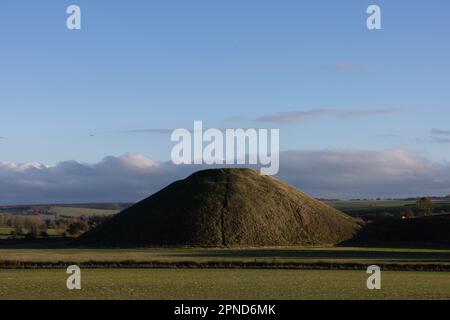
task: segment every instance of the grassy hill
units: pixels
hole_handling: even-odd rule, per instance
[[[200,171],[183,180],[175,182],[141,202],[123,211],[106,222],[75,240],[73,244],[77,246],[172,246],[177,245],[200,246],[257,246],[335,244],[352,238],[360,226],[356,220],[337,210],[301,192],[294,187],[272,177],[264,176],[253,170],[247,169],[217,169]]]

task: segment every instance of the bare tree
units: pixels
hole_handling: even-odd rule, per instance
[[[34,217],[26,217],[24,221],[24,227],[26,228],[28,232],[27,233],[29,237],[34,238],[38,235],[43,223],[41,218],[37,216],[32,216]]]
[[[11,225],[15,230],[15,234],[17,235],[21,235],[24,227],[24,221],[23,217],[19,216],[13,216],[11,220]]]

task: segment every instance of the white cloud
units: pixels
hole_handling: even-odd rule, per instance
[[[450,194],[450,164],[433,162],[417,154],[405,150],[397,149],[381,151],[332,150],[312,151],[294,151],[282,152],[280,156],[280,172],[278,177],[317,197],[355,198],[370,197],[400,197],[426,195],[439,195]],[[23,164],[0,162],[0,204],[95,202],[107,202],[138,201],[176,180],[184,178],[193,172],[206,167],[198,166],[176,166],[168,162],[158,162],[139,154],[126,154],[118,157],[110,156],[95,164],[80,163],[75,161],[66,161],[53,166],[47,166],[39,163]]]

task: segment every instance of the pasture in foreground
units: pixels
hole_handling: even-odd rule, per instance
[[[305,262],[309,263],[322,262],[343,263],[384,264],[394,263],[401,264],[450,264],[450,249],[404,248],[374,248],[352,247],[289,247],[285,248],[246,248],[240,249],[228,248],[224,249],[210,248],[157,248],[135,249],[31,249],[12,248],[8,249],[0,249],[0,261],[37,262],[37,263],[46,262],[79,263],[91,261],[102,262],[119,262],[123,261],[148,262],[156,261],[167,262],[217,262],[223,261],[280,263],[285,262]]]
[[[67,290],[66,285],[67,276],[64,269],[42,270],[13,270],[1,269],[0,274],[0,299],[199,299],[203,300],[212,299],[450,299],[450,274],[446,272],[382,272],[382,290],[368,290],[366,286],[367,274],[363,271],[303,270],[250,270],[226,269],[83,269],[81,274],[82,290]]]

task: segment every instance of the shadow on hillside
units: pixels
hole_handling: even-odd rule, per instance
[[[436,215],[432,216],[406,219],[397,219],[393,218],[380,220],[369,223],[363,226],[361,230],[350,240],[340,244],[340,246],[377,247],[416,248],[434,248],[438,247],[445,248],[450,248],[450,215]]]

